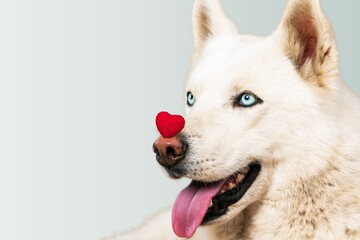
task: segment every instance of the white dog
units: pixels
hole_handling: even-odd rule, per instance
[[[255,239],[360,239],[360,99],[346,87],[340,78],[336,45],[331,26],[322,11],[318,0],[291,0],[277,30],[270,36],[263,38],[238,34],[236,27],[225,15],[218,0],[196,0],[193,11],[193,28],[196,51],[193,57],[185,94],[187,103],[185,128],[176,136],[169,138],[160,137],[154,144],[157,160],[173,178],[185,177],[192,180],[191,184],[180,193],[172,209],[159,215],[145,225],[134,231],[113,236],[107,239],[156,240],[168,240],[185,238],[226,240]]]

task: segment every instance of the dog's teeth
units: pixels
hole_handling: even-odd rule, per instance
[[[228,187],[229,190],[235,187],[237,185],[233,183],[230,183]]]
[[[220,192],[220,194],[223,194],[225,191],[223,188]]]
[[[237,180],[236,178],[237,183],[240,183],[244,180],[245,176],[244,174],[239,173],[237,176]]]
[[[241,174],[247,174],[249,171],[249,167],[246,167],[242,169],[239,171]]]
[[[209,205],[209,207],[212,207],[213,206],[213,202],[211,201]]]

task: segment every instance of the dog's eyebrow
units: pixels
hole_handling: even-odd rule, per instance
[[[237,85],[234,87],[234,92],[237,93],[241,92],[242,90],[243,92],[243,87],[241,87]]]

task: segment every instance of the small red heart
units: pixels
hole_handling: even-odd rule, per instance
[[[185,123],[185,119],[180,115],[174,115],[170,114],[167,112],[159,112],[156,117],[156,124],[157,128],[161,135],[165,138],[170,138],[174,136],[180,132],[184,127]]]

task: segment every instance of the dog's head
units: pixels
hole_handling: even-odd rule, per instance
[[[326,163],[320,160],[322,155],[331,150],[327,141],[334,136],[332,121],[324,116],[333,110],[338,82],[338,65],[336,47],[330,25],[321,10],[318,0],[291,0],[277,30],[269,37],[258,37],[239,34],[235,26],[225,15],[218,0],[196,0],[193,11],[193,26],[195,50],[185,91],[186,111],[186,124],[184,130],[175,137],[170,139],[159,138],[155,144],[158,159],[172,177],[186,177],[192,179],[192,184],[179,195],[173,210],[173,225],[175,232],[182,237],[191,237],[199,224],[214,224],[227,221],[235,216],[252,203],[260,200],[269,190],[269,181],[280,183],[292,179],[306,178]],[[295,171],[300,165],[304,172]],[[275,180],[273,172],[280,172]]]

